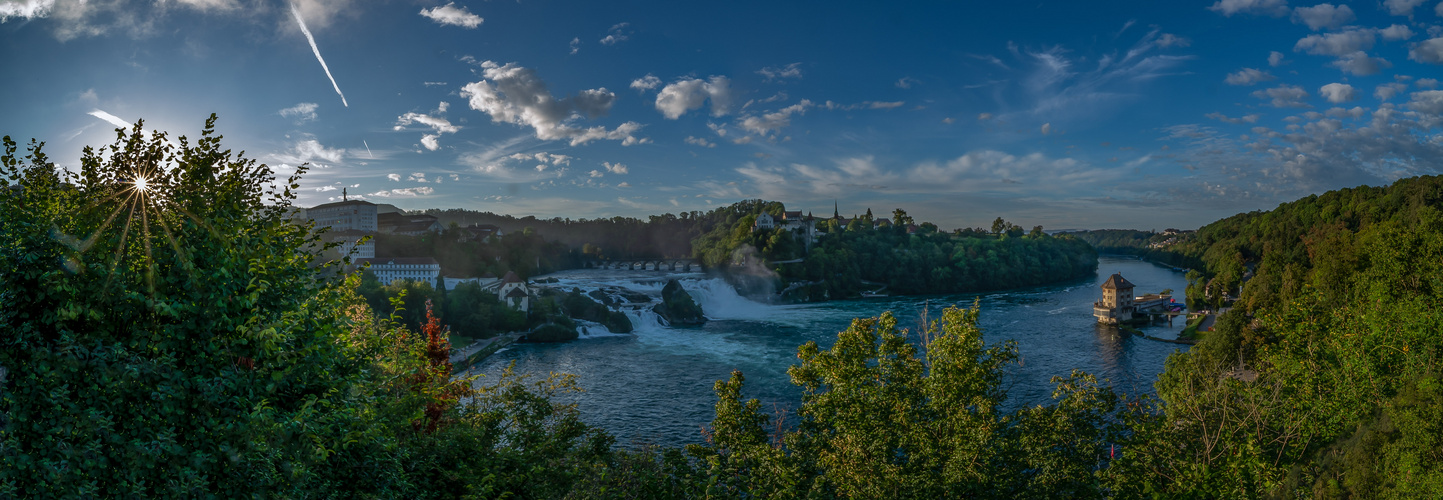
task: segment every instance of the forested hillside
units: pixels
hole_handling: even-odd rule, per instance
[[[1443,185],[1443,177],[1403,178],[1391,186],[1342,189],[1284,204],[1272,211],[1241,214],[1202,227],[1193,239],[1171,249],[1181,257],[1204,261],[1208,270],[1196,286],[1215,294],[1243,284],[1237,305],[1191,352],[1173,357],[1157,386],[1169,421],[1176,423],[1173,446],[1153,446],[1150,451],[1171,465],[1153,470],[1160,477],[1174,478],[1176,491],[1208,491],[1221,496],[1279,493],[1287,495],[1433,497],[1443,490],[1443,386],[1439,377],[1443,335]]]
[[[1049,236],[1038,225],[1029,232],[998,217],[992,231],[969,229],[947,232],[926,221],[916,225],[902,208],[894,210],[892,216],[902,223],[874,226],[871,214],[850,220],[845,226],[835,219],[817,219],[817,240],[809,245],[805,234],[797,234],[792,228],[754,229],[752,224],[762,212],[780,217],[784,208],[780,203],[756,200],[731,205],[724,223],[719,223],[693,241],[694,252],[706,265],[722,269],[739,268],[744,273],[770,272],[785,283],[805,283],[797,296],[812,300],[856,297],[861,291],[882,289],[894,294],[932,294],[980,291],[1025,287],[1079,278],[1096,271],[1096,252],[1084,242],[1069,235]]]

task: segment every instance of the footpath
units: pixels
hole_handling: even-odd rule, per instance
[[[453,373],[461,373],[492,354],[513,343],[527,332],[509,332],[486,339],[479,340],[465,347],[455,350],[452,354],[450,360],[453,366]]]

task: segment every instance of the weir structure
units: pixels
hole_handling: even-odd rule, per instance
[[[691,272],[693,268],[700,269],[700,263],[694,259],[629,259],[625,260],[600,260],[587,262],[588,268],[601,269],[669,271]]]

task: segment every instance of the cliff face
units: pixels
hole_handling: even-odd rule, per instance
[[[691,325],[703,325],[706,321],[702,309],[694,300],[681,286],[677,280],[671,279],[662,290],[662,303],[656,305],[653,310],[672,326]]]

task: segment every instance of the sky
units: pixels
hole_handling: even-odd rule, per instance
[[[703,211],[745,199],[762,198],[821,215],[904,211],[945,228],[989,226],[999,216],[1025,227],[1183,229],[1333,189],[1386,183],[1443,170],[1443,8],[1438,0],[1294,3],[1283,0],[960,2],[646,2],[302,0],[0,0],[0,55],[10,72],[0,85],[0,133],[22,142],[39,138],[56,164],[74,169],[84,147],[113,143],[117,126],[144,119],[146,127],[197,138],[208,114],[216,112],[223,145],[287,174],[309,162],[297,203],[307,207],[348,196],[407,209],[452,208],[574,219]]]

